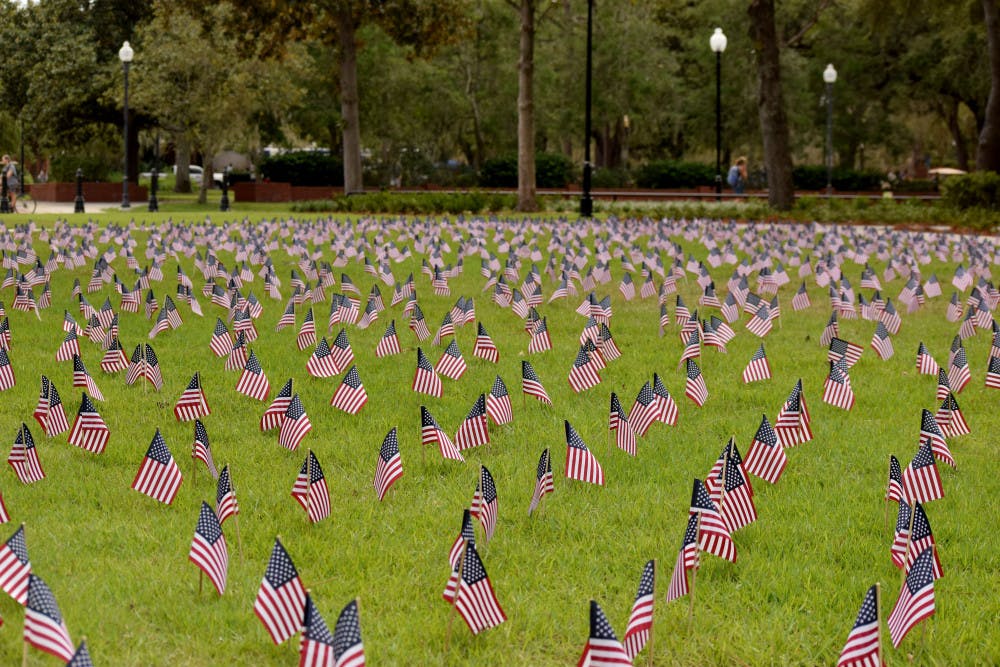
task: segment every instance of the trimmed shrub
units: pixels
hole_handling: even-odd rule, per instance
[[[572,161],[562,154],[538,153],[535,158],[536,184],[537,188],[563,188],[573,180],[574,168]],[[479,183],[482,187],[511,188],[517,188],[518,168],[516,155],[506,155],[484,161],[480,169]]]
[[[264,178],[273,182],[288,182],[294,185],[307,186],[322,186],[343,187],[343,164],[340,159],[322,152],[291,152],[266,158],[261,165],[261,173]]]
[[[631,176],[626,169],[608,169],[596,168],[592,174],[592,186],[596,188],[619,188],[628,187],[631,183]]]
[[[50,165],[49,180],[53,182],[75,182],[78,167],[82,172],[84,181],[93,182],[110,181],[112,163],[106,157],[87,153],[66,153],[53,156]]]
[[[832,173],[832,185],[836,190],[845,191],[876,191],[880,189],[883,176],[880,172],[872,170],[865,171],[836,167]],[[827,168],[823,165],[801,165],[793,167],[793,181],[795,189],[804,190],[825,190],[827,183]]]
[[[1000,210],[1000,174],[995,172],[983,171],[970,174],[950,177],[942,184],[943,197],[946,204],[956,209],[963,210],[976,208],[994,211]]]
[[[713,185],[715,181],[715,171],[713,166],[699,163],[668,160],[649,162],[638,169],[635,176],[636,184],[641,188],[660,189],[683,188],[692,188]]]

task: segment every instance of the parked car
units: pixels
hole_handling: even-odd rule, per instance
[[[204,171],[202,166],[193,164],[189,166],[189,176],[192,183],[200,185],[203,179]],[[213,172],[213,187],[221,187],[224,176],[223,172]],[[176,164],[173,168],[175,176],[176,174]]]

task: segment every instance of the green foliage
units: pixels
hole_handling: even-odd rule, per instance
[[[945,203],[959,210],[965,210],[977,208],[992,211],[1000,210],[1000,176],[997,172],[983,171],[970,174],[949,177],[942,185],[943,195]]]
[[[434,192],[420,193],[396,193],[383,191],[340,197],[334,199],[293,203],[291,209],[300,212],[351,212],[403,214],[431,214],[494,213],[512,210],[516,204],[516,196],[498,193],[489,193],[476,191],[455,193]]]
[[[591,183],[594,188],[620,188],[632,185],[632,177],[628,170],[624,169],[599,169],[593,170]]]
[[[562,188],[569,184],[574,179],[574,166],[572,161],[564,155],[547,153],[537,153],[535,158],[536,164],[536,187],[541,188]],[[484,187],[517,187],[517,178],[518,168],[516,155],[507,155],[486,160],[480,170],[480,185]]]
[[[271,156],[263,161],[260,168],[263,177],[273,182],[288,182],[294,185],[307,186],[343,186],[343,165],[340,159],[324,152],[297,151]]]
[[[75,182],[77,168],[82,169],[84,181],[108,181],[113,171],[121,172],[121,155],[120,148],[100,138],[95,138],[86,144],[60,151],[54,154],[51,161],[49,180],[56,182]]]
[[[639,187],[656,189],[691,188],[713,184],[715,177],[715,169],[710,165],[700,163],[671,160],[660,160],[644,164],[636,173],[636,182]]]
[[[858,192],[879,190],[884,176],[879,172],[872,170],[861,171],[842,167],[835,167],[832,172],[832,182],[834,189],[841,191]],[[793,180],[796,188],[802,190],[825,190],[827,183],[827,168],[822,165],[796,165],[793,170]]]

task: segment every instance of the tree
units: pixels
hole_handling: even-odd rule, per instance
[[[976,164],[978,169],[1000,172],[1000,8],[995,0],[982,0],[982,4],[987,36],[987,56],[990,66],[990,91],[983,125],[979,135]]]

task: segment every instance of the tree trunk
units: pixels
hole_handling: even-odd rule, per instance
[[[768,175],[769,201],[771,206],[783,210],[790,209],[794,201],[794,189],[792,175],[792,163],[790,154],[788,121],[783,98],[778,40],[775,24],[774,0],[752,0],[748,9],[750,24],[749,34],[757,55],[758,79],[758,108],[763,142],[765,167]]]
[[[517,207],[519,211],[528,212],[537,210],[536,189],[534,110],[533,95],[535,16],[535,0],[521,0],[520,13],[519,73],[518,110],[518,198]]]
[[[996,0],[982,0],[987,34],[987,54],[990,65],[991,79],[990,91],[985,112],[985,120],[979,135],[976,163],[977,169],[1000,172],[1000,9]]]
[[[191,149],[190,142],[185,134],[177,133],[175,140],[175,161],[176,167],[174,191],[180,193],[187,193],[191,192],[191,188],[189,167],[191,156]]]
[[[356,21],[350,9],[350,3],[343,3],[338,19],[338,47],[340,51],[340,73],[344,182],[344,194],[359,193],[363,191],[363,181],[359,116],[359,101],[357,67]]]
[[[207,193],[209,188],[213,182],[213,176],[214,150],[210,156],[207,150],[203,152],[202,167],[202,181],[200,185],[197,200],[199,204],[203,205],[207,204]]]
[[[958,168],[964,171],[969,171],[969,153],[965,138],[961,127],[959,111],[959,101],[956,99],[950,100],[945,111],[945,115],[948,127],[955,145],[955,157]]]

